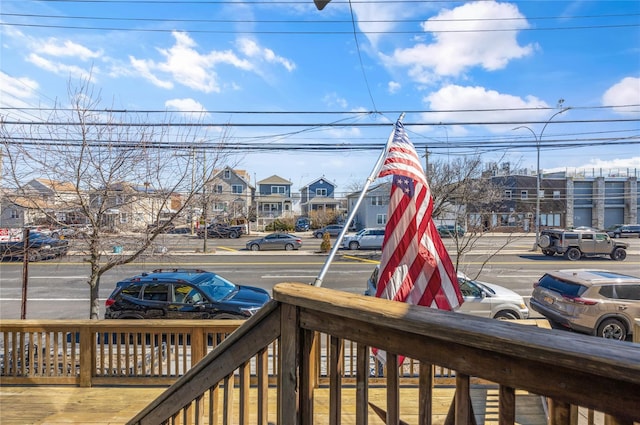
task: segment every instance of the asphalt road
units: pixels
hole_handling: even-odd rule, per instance
[[[312,284],[325,263],[327,255],[319,253],[320,240],[304,235],[303,249],[299,251],[250,252],[243,247],[252,236],[244,236],[239,239],[211,239],[207,241],[208,254],[202,254],[202,240],[185,235],[162,235],[160,242],[169,247],[168,254],[147,256],[134,263],[114,268],[102,277],[100,288],[101,308],[118,280],[158,268],[199,268],[214,271],[237,283],[261,287],[269,291],[279,282],[299,282]],[[515,291],[528,299],[534,283],[546,270],[568,268],[602,268],[640,276],[640,240],[625,240],[631,244],[627,259],[621,263],[604,258],[571,262],[560,257],[551,258],[532,251],[533,237],[521,236],[508,240],[503,236],[482,237],[471,251],[458,259],[452,240],[445,241],[454,263],[459,260],[459,269],[472,277],[502,285]],[[86,283],[89,271],[82,255],[71,255],[59,259],[29,264],[27,319],[79,319],[89,317],[89,289]],[[359,294],[365,290],[367,278],[379,260],[379,251],[340,251],[335,258],[322,282],[323,287]],[[21,263],[0,262],[0,319],[16,319],[20,317],[23,269]]]

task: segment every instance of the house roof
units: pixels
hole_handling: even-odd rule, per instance
[[[292,182],[281,177],[276,175],[273,175],[269,177],[258,182],[258,184],[279,184],[292,185]]]
[[[340,201],[334,198],[321,196],[316,196],[304,203],[304,205],[315,204],[338,204],[341,202]]]
[[[307,188],[313,184],[321,180],[323,180],[333,186],[334,188],[338,186],[333,182],[326,178],[327,177],[322,176],[312,181],[304,186],[299,190],[303,191],[306,187]]]
[[[232,172],[238,177],[244,181],[249,187],[253,187],[250,182],[251,181],[250,174],[246,170],[238,169],[234,169],[228,166],[222,169],[218,169],[214,170],[214,177],[216,177],[224,171],[226,170],[230,170]]]
[[[73,184],[69,182],[65,182],[42,178],[36,178],[27,184],[35,187],[37,185],[31,184],[34,182],[38,182],[38,185],[43,186],[55,192],[75,192],[76,188]]]

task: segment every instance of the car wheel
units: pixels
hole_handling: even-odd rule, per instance
[[[52,238],[56,238],[56,239],[60,237],[58,236],[60,236],[58,232],[53,232],[51,235]]]
[[[544,250],[542,251],[544,255],[549,256],[554,256],[556,252],[548,250]]]
[[[617,239],[620,238],[621,235],[618,233],[614,233],[613,237]]]
[[[36,262],[41,260],[42,258],[41,254],[40,253],[38,250],[29,250],[27,253],[28,261],[31,262]]]
[[[565,256],[568,260],[573,261],[579,260],[581,256],[581,251],[577,248],[574,247],[570,248],[566,251]]]
[[[614,249],[610,256],[612,260],[619,261],[623,261],[626,257],[627,254],[625,249],[619,247]]]
[[[626,327],[623,322],[617,319],[611,318],[603,321],[598,327],[597,332],[597,336],[602,337],[608,339],[621,340],[625,340],[627,336],[627,331]]]
[[[349,249],[352,250],[358,250],[359,248],[359,243],[355,241],[353,241],[349,243]]]
[[[540,236],[538,243],[539,246],[543,248],[547,248],[551,245],[551,241],[549,236],[547,235],[544,235]]]
[[[250,247],[251,250],[254,251],[258,251],[260,250],[260,246],[257,244],[252,244]]]
[[[234,239],[239,237],[238,233],[235,231],[233,231],[229,233],[229,238],[234,238]]]
[[[495,319],[500,320],[514,320],[519,319],[519,317],[515,312],[508,310],[502,310],[504,311],[499,311],[494,317]]]
[[[290,251],[294,249],[294,248],[293,244],[288,243],[286,244],[285,244],[284,248],[286,251]]]
[[[322,238],[323,234],[322,236],[322,233],[316,233],[313,235],[317,238]]]

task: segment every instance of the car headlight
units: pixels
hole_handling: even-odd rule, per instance
[[[246,315],[248,316],[252,316],[253,315],[258,311],[260,310],[260,307],[251,307],[247,308],[241,308],[241,312]]]

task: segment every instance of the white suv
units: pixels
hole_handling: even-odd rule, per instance
[[[464,300],[462,304],[456,312],[468,314],[480,317],[492,318],[500,320],[508,320],[527,319],[529,316],[529,310],[522,296],[511,290],[495,284],[471,279],[462,272],[458,272],[457,277]],[[364,295],[375,296],[379,270],[379,266],[376,266],[367,283],[367,288]]]
[[[385,231],[385,228],[366,228],[359,231],[354,235],[345,236],[342,242],[342,248],[353,250],[364,249],[381,249],[383,244]]]

